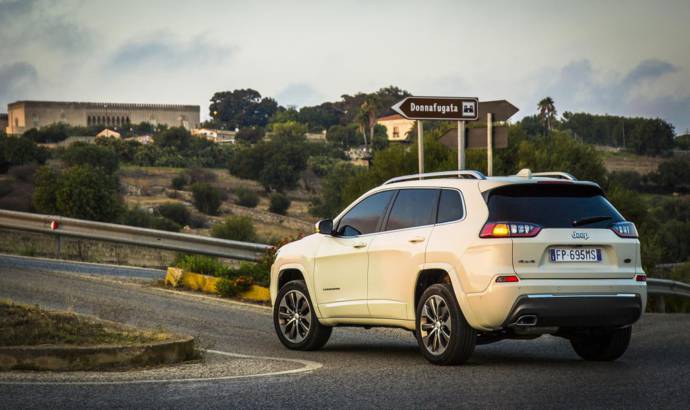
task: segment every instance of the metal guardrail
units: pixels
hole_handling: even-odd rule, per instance
[[[4,210],[0,210],[0,227],[23,231],[28,231],[54,235],[56,239],[56,252],[59,256],[61,237],[71,237],[127,244],[152,248],[208,255],[241,260],[258,261],[271,246],[263,244],[244,242],[185,234],[121,225],[54,216],[28,213]]]
[[[654,278],[647,278],[647,288],[648,294],[666,296],[678,296],[690,298],[690,284],[671,280]]]
[[[56,239],[56,250],[59,254],[60,240],[61,236],[121,243],[153,248],[201,254],[243,260],[258,261],[271,246],[263,244],[235,241],[128,226],[62,217],[4,210],[0,210],[0,227],[23,231],[37,232],[54,235]],[[647,292],[652,295],[690,297],[690,284],[665,279],[647,278]]]

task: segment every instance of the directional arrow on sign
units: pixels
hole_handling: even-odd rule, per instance
[[[406,97],[391,108],[407,119],[418,120],[450,120],[470,121],[478,119],[478,99],[473,97]]]
[[[508,120],[513,115],[519,111],[519,109],[506,100],[498,100],[494,101],[484,101],[479,103],[478,118],[485,122],[488,113],[491,113],[493,121],[499,122]]]

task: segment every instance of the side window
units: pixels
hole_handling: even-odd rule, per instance
[[[461,219],[464,217],[464,210],[461,197],[459,192],[455,190],[446,190],[442,190],[439,202],[437,223],[449,222]]]
[[[338,234],[342,236],[354,236],[372,233],[376,231],[379,224],[385,213],[389,203],[395,191],[391,190],[377,193],[370,196],[363,200],[344,215],[338,224]]]
[[[391,230],[408,228],[418,226],[430,225],[434,223],[439,190],[435,189],[402,189],[395,200],[386,225],[386,230]]]

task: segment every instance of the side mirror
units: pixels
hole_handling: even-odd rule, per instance
[[[319,221],[318,221],[315,226],[315,230],[317,234],[318,233],[326,235],[332,235],[333,233],[333,220],[329,219],[324,219]]]

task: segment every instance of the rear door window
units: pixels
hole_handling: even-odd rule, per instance
[[[437,204],[439,193],[439,189],[402,189],[399,192],[392,207],[386,226],[386,230],[402,229],[433,224],[435,220]]]
[[[380,223],[385,215],[389,203],[395,192],[394,190],[390,190],[377,193],[370,196],[361,201],[343,216],[339,222],[337,231],[340,236],[356,236],[376,232]]]
[[[587,185],[567,184],[522,184],[505,186],[489,191],[487,200],[489,211],[489,222],[524,222],[537,224],[545,228],[572,228],[575,221],[583,221],[587,219],[595,222],[580,225],[584,228],[609,228],[612,223],[624,220],[622,216],[604,196],[599,188]]]
[[[441,192],[438,209],[437,223],[449,222],[462,219],[464,216],[464,209],[461,196],[459,192],[455,190],[444,189]]]

